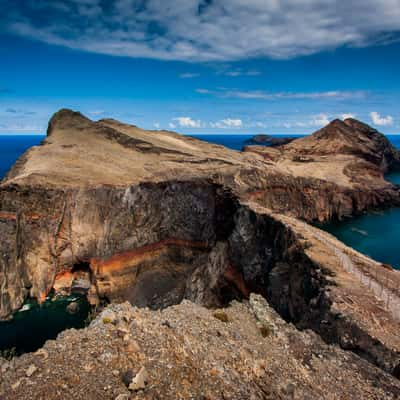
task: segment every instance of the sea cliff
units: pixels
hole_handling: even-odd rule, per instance
[[[76,289],[83,290],[94,305],[100,301],[116,303],[127,301],[134,306],[164,309],[188,300],[198,307],[226,307],[233,301],[247,302],[251,292],[263,296],[285,322],[294,324],[297,336],[310,329],[321,341],[342,348],[339,358],[342,363],[347,352],[368,366],[370,373],[387,380],[371,398],[379,398],[378,392],[390,398],[398,396],[398,381],[387,374],[398,376],[400,343],[398,334],[399,312],[399,273],[358,253],[307,223],[339,218],[373,208],[398,205],[400,201],[399,189],[384,179],[384,173],[399,166],[400,155],[380,133],[355,120],[336,121],[310,136],[275,148],[252,146],[238,152],[166,131],[148,131],[113,120],[92,121],[77,112],[62,109],[51,118],[45,141],[22,156],[0,184],[0,279],[0,317],[4,319],[20,308],[27,298],[42,300],[51,293],[68,294]],[[237,346],[244,351],[242,340],[237,339]]]

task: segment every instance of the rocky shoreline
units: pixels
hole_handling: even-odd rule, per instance
[[[242,153],[169,132],[147,131],[112,120],[91,121],[77,112],[62,109],[50,120],[47,138],[42,145],[31,149],[19,160],[0,185],[0,279],[0,317],[5,318],[20,307],[28,296],[43,299],[51,292],[68,294],[75,286],[85,290],[90,301],[95,304],[101,300],[116,303],[128,300],[132,305],[159,311],[112,305],[103,312],[112,314],[110,323],[104,323],[104,314],[83,331],[68,331],[43,348],[50,361],[40,359],[40,372],[24,377],[23,370],[36,360],[37,355],[26,355],[2,367],[5,372],[0,387],[3,396],[38,398],[47,390],[57,399],[65,395],[86,398],[115,398],[133,393],[123,386],[122,371],[130,368],[133,380],[141,367],[151,368],[148,374],[150,385],[133,391],[138,398],[201,398],[196,381],[201,378],[207,382],[202,398],[355,398],[393,399],[399,396],[400,345],[398,311],[400,274],[348,248],[327,234],[309,225],[306,221],[322,221],[354,214],[370,208],[400,204],[399,188],[384,180],[384,173],[400,166],[400,155],[377,131],[355,120],[336,121],[312,135],[278,147],[250,146]],[[174,320],[184,313],[185,325],[179,324],[179,337],[190,336],[188,346],[206,346],[214,335],[223,338],[220,356],[217,349],[193,353],[184,348],[185,358],[167,362],[170,349],[180,345],[166,342],[164,331],[174,324],[160,315],[171,315]],[[73,376],[66,378],[65,388],[53,388],[55,376],[47,366],[55,365],[55,375],[63,363],[80,363],[68,349],[82,344],[97,349],[99,355],[82,348],[83,360],[95,366],[82,374],[85,385],[72,386]],[[86,385],[101,366],[93,360],[108,353],[103,336],[111,340],[119,367],[107,367],[111,384],[86,390]],[[262,343],[264,339],[252,305],[259,304],[280,340],[271,339],[271,351],[280,354],[270,366],[271,355]],[[149,344],[149,352],[122,351],[120,322],[125,317],[135,324],[122,322],[125,335]],[[198,320],[212,326],[222,323],[227,335],[200,329],[192,338],[189,332],[197,326]],[[207,309],[226,307],[227,321],[220,321]],[[330,354],[314,364],[313,346],[319,346]],[[166,361],[176,377],[158,375]],[[357,281],[358,271],[370,278],[369,286]],[[195,372],[195,366],[202,361],[208,359],[206,369]],[[339,387],[333,384],[334,375],[348,381]],[[387,301],[376,294],[374,284],[387,294]],[[331,392],[320,390],[325,376]],[[291,388],[283,384],[285,376],[290,376]],[[282,377],[275,381],[272,365]],[[161,341],[157,350],[151,346],[152,341]],[[254,367],[246,369],[250,359]]]

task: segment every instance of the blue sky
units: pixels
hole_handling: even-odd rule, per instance
[[[12,1],[0,0],[0,133],[44,133],[50,116],[59,109],[66,107],[81,111],[92,119],[112,117],[149,129],[168,129],[186,133],[310,133],[335,118],[354,116],[374,126],[385,133],[400,133],[400,2],[396,0],[350,0],[346,2],[334,2],[326,0],[169,0],[69,0],[61,1],[39,0]]]

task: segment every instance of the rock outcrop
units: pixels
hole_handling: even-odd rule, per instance
[[[327,235],[299,220],[324,220],[360,211],[373,206],[396,204],[399,198],[398,189],[384,180],[382,172],[397,165],[397,155],[378,134],[353,121],[333,124],[311,138],[297,140],[281,148],[252,147],[241,153],[170,132],[147,131],[112,120],[91,121],[78,113],[63,109],[50,120],[47,138],[42,145],[31,149],[19,160],[0,185],[0,318],[6,318],[21,306],[28,296],[42,300],[51,293],[66,294],[76,291],[86,294],[93,304],[100,300],[115,302],[127,300],[133,305],[161,309],[187,300],[209,307],[223,307],[233,300],[247,299],[251,291],[263,295],[285,320],[302,329],[312,329],[326,342],[339,345],[387,372],[395,374],[399,364],[400,339],[398,335],[399,274],[347,248]],[[355,134],[364,146],[355,153],[338,153],[331,157],[314,147],[332,133],[342,129],[342,123]],[[355,271],[371,277],[369,287],[357,282]],[[366,168],[364,178],[352,172],[361,162]],[[375,295],[375,284],[382,288],[381,294],[388,293],[388,301]],[[368,151],[375,154],[375,159],[368,158]]]
[[[292,137],[278,137],[269,135],[259,134],[261,135],[256,135],[246,141],[246,145],[261,145],[273,147],[280,146],[287,144],[296,139]]]

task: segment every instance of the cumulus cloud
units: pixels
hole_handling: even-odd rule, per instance
[[[228,118],[224,119],[223,119],[216,122],[211,122],[210,125],[213,128],[225,129],[229,128],[238,129],[242,127],[243,123],[241,119],[237,119]]]
[[[173,119],[176,121],[178,125],[184,128],[198,128],[202,127],[202,122],[199,120],[195,120],[190,117],[178,117]],[[170,127],[172,128],[176,127],[174,123],[172,127],[170,123]]]
[[[161,123],[157,122],[153,124],[156,129],[160,129],[160,124]]]
[[[371,112],[370,115],[372,122],[376,125],[385,126],[392,125],[394,121],[393,117],[389,115],[384,117],[382,116],[377,112]]]
[[[344,46],[364,46],[391,42],[398,39],[395,33],[400,31],[400,2],[396,0],[355,0],[351,1],[307,0],[232,0],[228,1],[214,0],[69,0],[61,3],[51,0],[6,1],[3,5],[1,30],[50,43],[87,51],[113,55],[189,61],[218,61],[246,59],[252,57],[290,58]],[[0,0],[1,5],[6,0]]]
[[[252,99],[265,100],[291,99],[308,100],[330,99],[335,100],[358,99],[366,97],[367,93],[363,91],[336,91],[314,92],[269,92],[261,90],[255,90],[247,91],[235,89],[224,88],[220,88],[216,90],[205,89],[203,88],[199,88],[195,91],[201,94],[206,94],[224,98]]]

